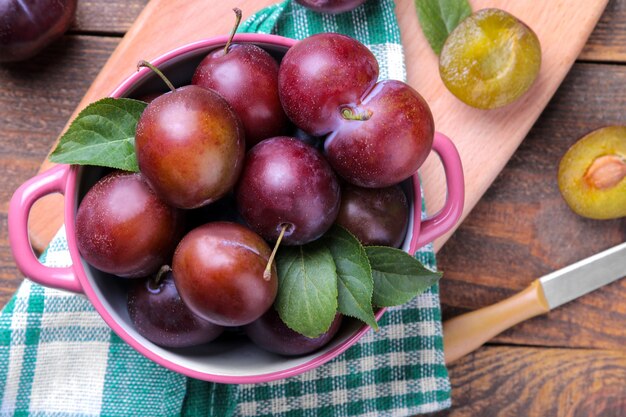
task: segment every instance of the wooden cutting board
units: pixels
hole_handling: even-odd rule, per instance
[[[439,77],[437,57],[431,50],[420,29],[413,0],[396,0],[396,9],[401,31],[409,83],[421,93],[429,103],[434,116],[437,130],[451,137],[459,150],[464,167],[466,194],[463,218],[467,215],[497,176],[539,116],[571,67],[604,10],[608,0],[555,0],[540,2],[533,0],[480,0],[470,1],[474,10],[489,7],[497,7],[508,11],[527,23],[538,34],[542,47],[542,67],[538,78],[531,90],[515,103],[497,110],[477,110],[463,104],[447,91]],[[151,0],[142,12],[105,65],[78,106],[72,118],[89,103],[107,95],[124,79],[135,71],[137,60],[154,58],[169,50],[189,42],[229,33],[233,22],[232,6],[241,8],[245,18],[277,0],[246,0],[211,2],[204,0]],[[43,250],[63,222],[63,202],[61,196],[53,195],[40,200],[33,208],[29,222],[32,245],[37,250]],[[445,201],[445,179],[436,157],[430,157],[421,169],[422,178],[429,212],[435,212]],[[453,231],[435,242],[435,248],[439,249]],[[44,160],[41,170],[49,169],[52,164]]]

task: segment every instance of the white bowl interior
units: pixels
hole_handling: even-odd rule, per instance
[[[300,357],[287,357],[267,352],[257,347],[238,331],[227,332],[215,341],[198,347],[179,349],[164,348],[154,344],[136,332],[129,318],[126,302],[128,281],[102,272],[81,261],[87,277],[96,295],[112,318],[120,325],[130,338],[169,362],[204,375],[203,379],[212,380],[216,377],[251,377],[286,371],[303,365],[331,351],[339,348],[356,332],[364,326],[360,321],[346,317],[338,333],[330,343],[318,351]],[[198,49],[170,61],[159,67],[177,87],[190,83],[193,72],[200,61],[214,47]],[[109,171],[105,168],[93,167],[84,167],[78,170],[76,203],[75,208],[95,182]],[[150,93],[167,91],[162,82],[156,75],[149,74],[129,90],[127,96],[137,98]],[[403,245],[403,250],[408,251],[414,223],[413,196],[412,178],[401,184],[410,202],[410,216],[407,235]],[[278,60],[285,53],[285,48],[272,45],[260,44]]]

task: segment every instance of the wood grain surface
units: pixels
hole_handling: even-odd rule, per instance
[[[585,60],[601,61],[618,63],[622,63],[626,61],[626,3],[618,0],[610,0],[602,17],[588,41],[579,58]]]
[[[148,0],[110,0],[106,1],[98,0],[80,0],[76,13],[75,20],[69,31],[70,34],[96,34],[104,36],[115,36],[122,37],[128,30],[142,11],[148,2]]]
[[[566,148],[582,135],[595,128],[614,123],[626,124],[626,93],[626,0],[611,0],[576,64],[511,159],[460,227],[437,255],[438,263],[444,274],[441,286],[444,318],[498,301],[520,290],[536,277],[617,243],[626,240],[626,220],[594,221],[573,215],[559,196],[555,180],[558,161]],[[436,416],[547,416],[626,416],[626,350],[626,281],[620,281],[508,331],[486,346],[449,367],[453,390],[453,408]],[[80,0],[77,20],[70,33],[39,56],[24,63],[0,66],[0,160],[3,174],[0,179],[0,305],[4,305],[22,280],[11,257],[7,233],[7,214],[9,197],[18,186],[37,172],[40,164],[73,111],[108,58],[146,1]]]
[[[466,357],[450,367],[453,390],[453,407],[449,410],[429,415],[440,417],[520,417],[524,416],[551,417],[624,417],[626,409],[626,356],[623,350],[554,349],[521,347],[486,347]]]

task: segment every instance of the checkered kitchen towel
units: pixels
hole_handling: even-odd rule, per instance
[[[388,309],[381,321],[380,332],[370,332],[340,357],[314,370],[285,380],[253,385],[222,385],[191,379],[163,368],[141,356],[112,333],[83,296],[45,288],[26,280],[3,310],[0,319],[0,415],[72,416],[290,416],[405,416],[442,409],[450,406],[450,387],[443,355],[440,303],[436,286],[402,307]],[[320,15],[306,10],[289,0],[261,11],[244,23],[242,31],[272,33],[298,38],[322,31],[342,32],[355,37],[370,47],[381,64],[381,78],[405,79],[402,48],[392,0],[369,1],[357,10],[337,16]],[[64,229],[61,229],[41,259],[48,266],[67,266],[70,261]],[[435,268],[435,258],[429,245],[416,255],[425,265]]]

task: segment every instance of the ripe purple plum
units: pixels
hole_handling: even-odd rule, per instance
[[[362,44],[350,37],[334,33],[322,33],[305,38],[289,49],[281,62],[278,81],[279,95],[287,116],[299,127],[308,133],[317,136],[325,135],[332,131],[341,120],[341,107],[347,105],[359,102],[365,94],[373,88],[379,75],[379,65],[373,54]]]
[[[290,124],[280,102],[278,91],[278,63],[268,52],[258,46],[248,43],[231,43],[234,34],[241,18],[241,13],[240,9],[234,9],[237,19],[233,33],[224,48],[217,49],[209,53],[200,63],[196,69],[192,80],[192,84],[215,90],[224,97],[233,108],[239,117],[244,128],[247,146],[251,147],[262,140],[272,137],[286,134]]]
[[[251,228],[269,241],[276,241],[284,227],[285,229],[283,243],[289,245],[301,245],[319,238],[334,223],[339,209],[340,199],[340,187],[337,179],[331,168],[318,150],[297,139],[290,137],[277,137],[260,142],[248,152],[244,169],[236,189],[237,206],[242,216]]]
[[[211,222],[192,230],[181,240],[174,254],[172,268],[174,275],[176,287],[183,301],[195,314],[208,321],[223,326],[239,326],[252,322],[262,315],[273,303],[277,293],[277,275],[275,265],[271,265],[271,275],[264,274],[270,255],[271,250],[263,239],[249,229],[236,223],[224,222]]]
[[[135,146],[139,168],[159,196],[173,206],[188,209],[203,206],[215,201],[232,189],[240,173],[245,155],[245,143],[243,129],[238,118],[230,106],[218,93],[198,86],[191,85],[182,87],[161,95],[150,102],[142,114],[137,125]]]
[[[303,355],[315,351],[330,342],[340,328],[342,320],[342,315],[337,313],[329,329],[321,335],[315,338],[310,338],[298,333],[291,329],[282,321],[274,308],[270,308],[263,316],[251,323],[243,327],[244,332],[255,344],[265,350],[282,355],[290,356]]]
[[[409,208],[406,196],[399,185],[378,189],[363,188],[345,184],[342,188],[342,198],[340,210],[336,222],[355,235],[363,245],[378,245],[394,247],[399,247],[402,243],[405,236],[409,218]]]
[[[342,121],[327,138],[324,145],[326,156],[337,173],[349,182],[359,186],[375,188],[386,187],[399,183],[413,175],[424,162],[431,150],[434,136],[434,121],[428,105],[415,90],[403,82],[392,80],[379,82],[358,105],[346,107],[342,110]]]
[[[434,134],[434,121],[428,105],[418,92],[403,82],[392,80],[385,80],[378,83],[378,64],[373,54],[362,44],[347,36],[334,33],[323,33],[308,37],[297,43],[286,54],[279,69],[279,94],[286,113],[296,125],[310,134],[317,136],[328,134],[324,147],[327,158],[336,172],[349,182],[362,187],[379,188],[396,184],[410,177],[422,164],[431,150]]]
[[[85,261],[99,270],[119,276],[131,278],[147,276],[157,271],[164,263],[168,262],[182,234],[183,226],[183,217],[180,211],[169,206],[155,194],[141,174],[116,171],[100,179],[86,194],[78,207],[75,224],[78,250]]]
[[[130,318],[138,333],[159,346],[178,348],[194,346],[210,342],[217,338],[224,331],[222,327],[202,319],[193,313],[184,303],[177,292],[171,270],[163,268],[155,276],[135,283],[128,292],[127,304]]]
[[[34,56],[51,43],[62,36],[69,27],[75,15],[77,0],[2,0],[0,4],[0,62],[10,62],[24,60]]]

